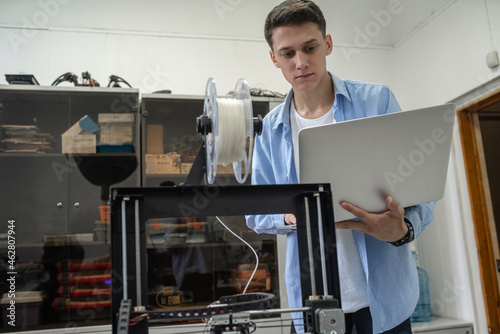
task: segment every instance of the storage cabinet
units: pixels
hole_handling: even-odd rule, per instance
[[[16,330],[52,330],[58,328],[110,325],[110,232],[106,217],[100,210],[106,206],[109,186],[128,187],[180,184],[184,181],[200,146],[202,137],[196,133],[196,118],[203,113],[204,97],[144,94],[139,105],[139,91],[134,89],[86,87],[0,86],[0,200],[2,204],[0,212],[0,290],[6,294],[12,286],[16,291],[17,319],[15,328],[4,322],[0,332]],[[251,250],[220,224],[216,217],[198,217],[194,215],[176,218],[157,217],[146,222],[149,308],[163,309],[206,305],[224,295],[242,292],[253,269],[255,259]],[[219,217],[235,234],[245,239],[256,251],[261,263],[247,291],[267,291],[279,296],[277,244],[275,235],[257,235],[246,227],[244,217]],[[69,142],[61,136],[76,124],[87,125],[80,122],[86,116],[101,128],[95,133],[95,153],[88,153],[90,138],[76,137]],[[109,125],[105,137],[101,114],[133,115],[133,122],[124,127]],[[277,99],[253,98],[254,114],[264,115],[281,101]],[[224,184],[236,184],[230,168],[220,168],[217,177]],[[117,145],[111,141],[131,134],[132,143]],[[3,294],[2,316],[5,321],[9,297]],[[77,333],[94,329],[74,328]],[[15,277],[13,286],[6,278]]]
[[[99,152],[100,131],[95,131],[94,153],[81,153],[75,144],[64,153],[62,134],[85,116],[98,124],[99,114],[131,114],[138,120],[138,90],[127,89],[76,87],[0,86],[0,201],[2,205],[0,212],[0,253],[3,259],[0,265],[0,285],[2,294],[14,290],[16,294],[17,314],[29,311],[25,319],[17,317],[15,329],[34,329],[94,325],[97,318],[109,324],[110,296],[110,242],[106,236],[106,226],[100,214],[100,207],[106,206],[110,185],[140,186],[140,171],[138,167],[140,143],[138,123],[130,124],[133,137],[127,152]],[[2,316],[5,320],[6,307],[12,298],[5,294],[2,300]],[[32,292],[25,304],[19,296],[24,292]],[[2,331],[11,331],[14,327],[4,322]],[[13,284],[7,284],[6,277],[14,277]],[[33,302],[35,296],[41,300],[38,304]],[[120,144],[113,148],[120,151]]]

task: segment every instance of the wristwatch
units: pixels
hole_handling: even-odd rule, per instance
[[[399,240],[392,242],[388,242],[394,246],[398,247],[410,242],[414,240],[414,230],[413,226],[410,221],[406,218],[404,218],[404,221],[408,229],[408,230],[405,236]]]

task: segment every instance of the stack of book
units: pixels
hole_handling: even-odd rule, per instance
[[[54,139],[51,134],[41,132],[37,126],[29,125],[1,125],[1,132],[0,151],[10,153],[54,153]]]

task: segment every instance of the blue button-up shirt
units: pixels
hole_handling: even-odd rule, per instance
[[[374,333],[384,332],[395,327],[410,317],[417,303],[419,292],[416,266],[408,245],[397,247],[368,235],[354,230],[353,234],[366,276],[368,289],[368,295],[373,324]],[[256,137],[252,167],[252,184],[296,184],[298,181],[293,160],[292,135],[290,123],[290,106],[293,95],[293,90],[288,94],[284,102],[264,117],[262,134]],[[335,98],[333,107],[334,119],[338,122],[389,113],[400,111],[401,109],[390,89],[384,85],[342,79],[330,74],[334,83]],[[297,238],[296,232],[277,228],[284,225],[284,215],[275,215],[247,216],[247,225],[258,233],[287,234],[287,253],[285,277],[290,308],[302,307]],[[419,205],[405,208],[405,217],[413,224],[415,235],[418,236],[433,219],[434,202]],[[303,332],[301,312],[294,315],[297,332]]]

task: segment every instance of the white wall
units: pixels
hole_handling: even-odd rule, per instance
[[[101,85],[107,85],[109,75],[114,74],[123,78],[144,94],[162,89],[171,89],[173,93],[203,95],[208,77],[212,76],[216,80],[218,92],[224,94],[233,88],[238,78],[244,77],[250,86],[286,93],[290,87],[271,62],[268,55],[268,47],[263,37],[263,22],[267,13],[278,1],[265,1],[253,2],[232,0],[208,1],[167,1],[149,0],[141,2],[134,1],[82,2],[70,0],[56,0],[26,1],[3,0],[0,6],[0,47],[2,58],[0,65],[0,83],[6,83],[3,74],[20,73],[34,74],[41,85],[50,85],[59,75],[72,71],[80,77],[83,71],[89,71]],[[391,56],[391,49],[358,49],[355,57],[345,57],[340,46],[329,59],[329,68],[344,76],[393,84],[389,63],[386,58]]]
[[[80,77],[83,71],[89,71],[101,85],[107,85],[109,75],[114,74],[124,78],[134,87],[145,93],[167,88],[178,94],[204,94],[206,81],[211,75],[216,79],[218,91],[222,94],[233,89],[238,77],[245,77],[250,85],[283,92],[289,88],[267,58],[267,47],[263,38],[254,38],[249,32],[255,33],[255,26],[265,18],[255,20],[260,9],[247,2],[221,2],[222,7],[210,1],[93,1],[85,2],[65,0],[18,1],[4,0],[0,5],[0,47],[2,51],[0,66],[0,83],[6,83],[3,74],[24,72],[34,74],[42,85],[49,85],[61,74],[72,71]],[[235,26],[239,27],[238,31],[227,29]],[[259,37],[263,29],[259,23]]]
[[[396,62],[395,71],[397,79],[397,85],[401,90],[398,96],[407,108],[412,108],[446,102],[479,86],[500,74],[499,69],[490,70],[486,64],[486,55],[496,47],[500,49],[500,24],[497,19],[500,12],[500,2],[492,0],[487,0],[489,15],[486,14],[485,0],[459,0],[450,6],[431,22],[423,27],[409,39],[396,46],[394,50]],[[491,35],[488,23],[491,22]]]
[[[220,95],[234,88],[237,78],[245,77],[251,87],[255,86],[278,91],[287,91],[286,83],[281,81],[281,76],[268,59],[266,43],[257,41],[244,41],[207,38],[176,37],[127,33],[120,33],[76,31],[30,30],[37,34],[24,44],[19,45],[18,51],[13,49],[10,37],[21,33],[20,29],[0,29],[0,47],[5,53],[0,63],[1,83],[6,83],[3,74],[10,74],[22,72],[33,74],[42,85],[49,85],[60,75],[67,72],[73,72],[81,78],[81,72],[88,71],[102,86],[108,84],[108,77],[113,74],[124,78],[135,88],[139,88],[143,94],[162,89],[170,89],[174,93],[204,95],[206,80],[211,76],[215,78]]]
[[[475,89],[500,75],[499,68],[492,70],[487,67],[485,59],[487,53],[500,47],[500,3],[493,0],[474,1],[470,0],[458,0],[405,41],[394,47],[396,85],[399,99],[404,108],[415,108],[449,102],[468,92],[471,98],[477,98],[488,93],[483,91],[474,93]],[[422,266],[429,271],[431,283],[431,297],[435,314],[476,322],[476,333],[487,333],[483,294],[480,278],[471,212],[459,133],[455,131],[451,160],[445,196],[436,207],[435,220],[418,241]]]

